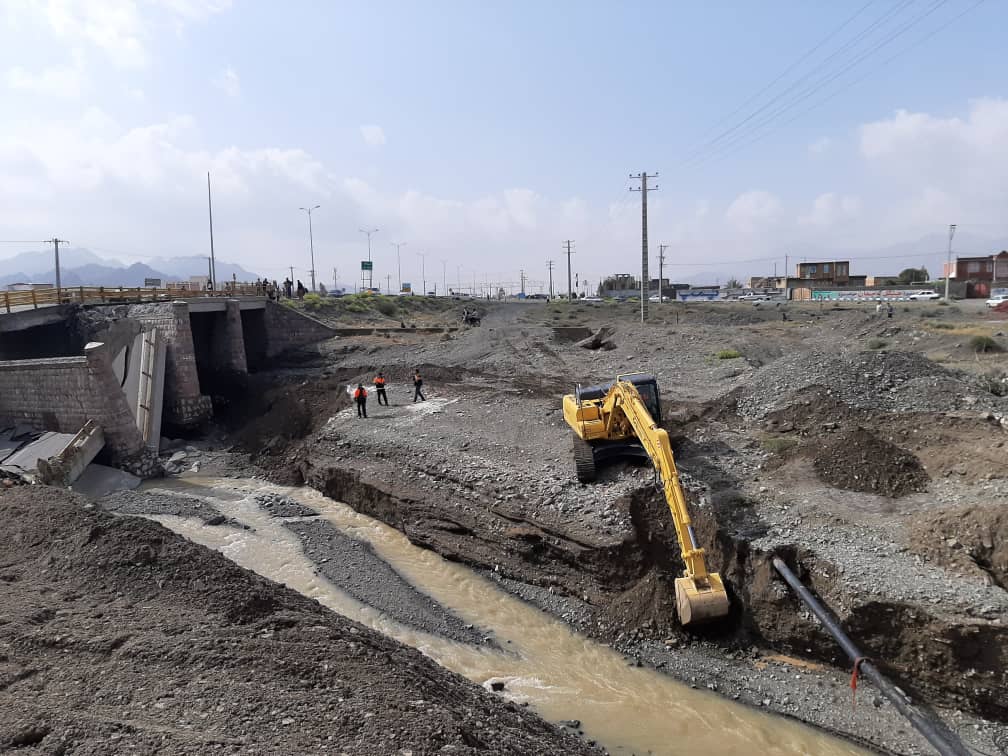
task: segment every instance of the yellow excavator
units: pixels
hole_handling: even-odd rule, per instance
[[[685,567],[684,576],[675,579],[676,603],[680,621],[683,626],[711,621],[729,614],[729,600],[720,575],[707,571],[703,548],[698,545],[679,478],[667,432],[660,427],[661,411],[657,381],[651,374],[618,375],[614,383],[587,387],[576,386],[575,393],[563,396],[563,415],[573,431],[574,460],[578,479],[584,484],[594,481],[598,465],[610,459],[631,457],[646,458],[653,464],[663,483],[665,497],[672,515]]]

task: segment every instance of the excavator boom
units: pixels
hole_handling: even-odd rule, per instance
[[[729,600],[720,576],[707,570],[703,548],[698,545],[679,477],[667,432],[658,425],[648,407],[649,403],[660,413],[657,403],[657,386],[653,378],[634,376],[635,380],[627,380],[620,376],[602,395],[585,400],[579,396],[569,395],[564,398],[564,414],[575,433],[575,455],[580,478],[585,463],[585,447],[591,447],[591,442],[602,443],[634,438],[644,450],[661,478],[665,497],[671,513],[685,568],[683,576],[675,580],[677,608],[681,624],[686,625],[710,621],[728,614]],[[646,389],[649,401],[645,400],[638,386]]]

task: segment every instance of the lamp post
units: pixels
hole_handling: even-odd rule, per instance
[[[949,302],[950,298],[950,280],[952,272],[952,242],[956,228],[956,224],[950,224],[949,229],[949,237],[947,262],[945,274],[945,293],[944,298],[945,302]]]
[[[368,263],[372,262],[371,247],[371,235],[378,232],[378,227],[373,229],[359,229],[360,232],[367,234],[368,244]],[[373,268],[367,271],[368,275],[367,279],[368,283],[367,289],[373,288]]]
[[[311,259],[311,268],[310,272],[311,278],[311,289],[314,293],[316,290],[315,265],[314,259],[313,244],[313,234],[312,229],[311,214],[314,209],[319,209],[320,205],[306,208],[304,207],[298,208],[301,210],[306,212],[308,217],[310,247]]]
[[[400,252],[401,246],[405,246],[407,244],[404,242],[397,243],[393,242],[391,244],[396,247],[397,251],[397,265],[399,284],[399,292],[402,293],[401,259]]]

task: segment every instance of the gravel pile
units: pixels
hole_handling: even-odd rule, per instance
[[[305,517],[313,517],[318,515],[317,511],[287,496],[274,493],[255,494],[254,499],[258,505],[272,516],[278,518]]]
[[[743,417],[762,418],[770,412],[788,407],[799,392],[814,386],[822,387],[824,394],[859,409],[895,412],[950,412],[965,409],[988,410],[1004,409],[1005,402],[984,390],[972,376],[946,369],[916,352],[874,352],[832,353],[813,351],[788,355],[756,371],[737,396],[738,411]]]
[[[125,515],[171,515],[198,518],[208,525],[236,524],[223,515],[209,503],[198,498],[178,494],[168,491],[156,489],[150,489],[141,491],[122,491],[111,494],[98,501],[103,509]]]

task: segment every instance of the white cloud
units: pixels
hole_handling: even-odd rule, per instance
[[[820,155],[828,151],[832,147],[833,141],[830,137],[822,137],[809,144],[808,149],[809,154]]]
[[[8,24],[14,29],[27,28],[32,22],[45,26],[57,41],[74,49],[93,48],[101,52],[116,65],[126,68],[145,67],[149,62],[148,42],[165,25],[179,31],[188,23],[204,20],[211,15],[230,9],[230,0],[145,0],[141,3],[136,0],[48,0],[44,3],[27,0],[9,0],[4,3]]]
[[[856,197],[829,193],[825,193],[820,195],[814,200],[811,211],[799,218],[799,223],[803,225],[825,228],[850,219],[857,216],[861,208],[860,200]]]
[[[752,190],[739,195],[728,207],[725,214],[725,218],[734,228],[745,233],[751,233],[775,221],[781,213],[782,207],[780,199],[775,195],[769,192],[761,190]]]
[[[230,65],[213,77],[212,84],[219,89],[232,98],[238,97],[241,91],[239,75]]]
[[[371,146],[380,146],[386,144],[386,137],[383,128],[377,125],[361,125],[360,132],[365,142]]]
[[[4,78],[7,86],[14,90],[24,91],[43,96],[73,99],[80,97],[84,82],[84,75],[81,67],[77,65],[47,67],[37,72],[31,72],[19,66],[8,69]]]

